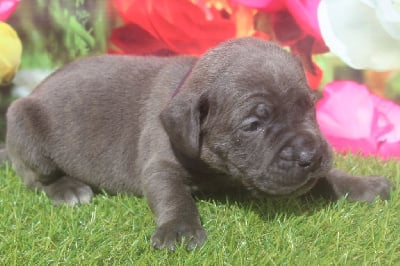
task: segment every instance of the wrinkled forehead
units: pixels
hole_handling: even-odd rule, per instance
[[[220,93],[225,95],[221,97],[242,97],[243,95],[258,94],[270,95],[276,99],[287,100],[292,97],[307,97],[310,92],[307,83],[303,69],[299,63],[294,60],[271,60],[268,58],[254,58],[254,60],[248,60],[242,63],[238,62],[229,66],[224,73],[219,76],[218,87],[223,88]]]
[[[230,76],[221,77],[221,83],[214,89],[216,104],[222,110],[216,111],[224,114],[222,115],[227,122],[235,124],[243,118],[251,115],[258,106],[262,105],[277,115],[285,115],[292,112],[294,118],[301,114],[306,107],[313,106],[314,96],[308,86],[301,67],[293,69],[302,72],[298,73],[294,72],[291,68],[285,67],[285,65],[265,62],[258,65],[236,67],[228,73]]]
[[[236,68],[232,70],[233,74],[232,76],[235,83],[242,84],[244,85],[249,84],[261,86],[267,86],[280,87],[282,91],[294,86],[304,85],[305,79],[303,70],[297,62],[293,61],[270,61],[267,59],[265,60],[255,60]]]
[[[196,68],[197,71],[193,82],[209,92],[220,104],[224,103],[229,104],[235,102],[243,102],[248,95],[258,94],[271,95],[272,98],[278,101],[295,101],[294,98],[303,97],[307,97],[310,92],[307,83],[304,70],[299,59],[275,44],[252,38],[253,39],[240,39],[229,42],[213,49],[203,56],[199,61]]]
[[[254,43],[250,42],[241,45],[222,47],[205,56],[207,61],[211,64],[207,65],[211,71],[221,72],[238,78],[249,79],[255,79],[259,81],[283,82],[290,81],[296,82],[304,78],[304,71],[301,63],[299,59],[279,46],[275,44],[267,42],[259,42],[259,40]],[[215,67],[215,70],[211,70]]]

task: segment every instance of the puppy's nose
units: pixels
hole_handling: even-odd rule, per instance
[[[321,157],[318,152],[317,144],[313,137],[309,134],[298,134],[287,143],[286,147],[281,151],[280,156],[282,159],[287,160],[295,161],[299,167],[312,170],[321,161]]]
[[[305,168],[312,166],[315,162],[314,158],[316,153],[314,149],[312,150],[307,149],[300,151],[300,152],[297,157],[298,157],[296,161],[299,166]]]
[[[317,164],[319,160],[317,152],[317,146],[316,142],[312,136],[308,134],[303,134],[305,135],[300,135],[294,138],[292,142],[292,143],[294,150],[294,160],[296,160],[298,165],[299,166],[303,168],[311,168]]]

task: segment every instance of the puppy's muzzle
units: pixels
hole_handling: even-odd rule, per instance
[[[296,166],[305,171],[312,172],[319,168],[323,159],[323,150],[320,144],[315,136],[309,133],[300,133],[302,134],[297,134],[287,141],[284,146],[281,150],[279,154],[279,158],[284,161],[293,162]]]

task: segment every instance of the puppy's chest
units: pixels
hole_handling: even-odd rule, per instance
[[[245,192],[246,191],[243,185],[238,181],[226,175],[213,173],[206,174],[195,174],[191,176],[189,182],[189,186],[193,194],[194,193],[209,193],[214,194],[229,193],[232,191],[241,191]]]

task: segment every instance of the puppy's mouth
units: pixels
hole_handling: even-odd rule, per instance
[[[262,187],[258,186],[254,192],[253,190],[253,195],[257,197],[271,196],[275,197],[276,196],[298,196],[302,195],[306,193],[318,182],[318,178],[310,178],[305,181],[306,182],[301,183],[301,184],[288,186],[288,185],[284,186],[280,185],[274,185],[270,184],[266,187]]]
[[[292,192],[288,193],[291,195],[295,196],[299,196],[304,194],[311,190],[316,184],[317,183],[319,178],[311,178],[308,180],[303,184]]]
[[[305,167],[303,166],[299,166],[297,161],[287,162],[283,164],[276,162],[269,166],[269,170],[264,175],[260,176],[253,181],[255,181],[252,186],[254,189],[253,195],[257,197],[262,196],[299,196],[304,194],[311,190],[316,184],[320,178],[327,174],[327,173],[331,167],[331,160],[329,154],[325,157],[321,157],[314,165]]]
[[[308,192],[312,188],[315,186],[319,178],[325,176],[332,166],[332,154],[326,142],[316,140],[312,137],[308,137],[309,139],[305,138],[297,138],[290,140],[290,144],[283,147],[275,158],[271,163],[270,168],[269,175],[265,178],[264,187],[268,194],[283,196],[285,195],[298,196]],[[260,179],[260,183],[264,184]]]

